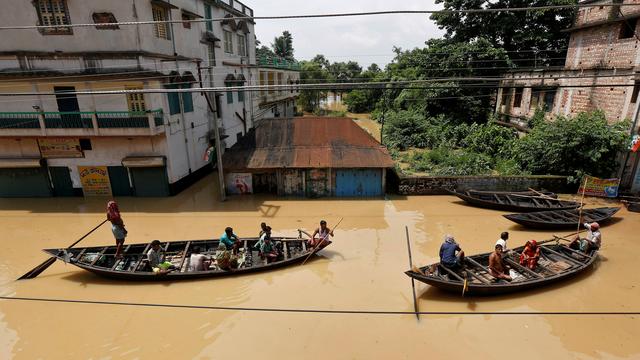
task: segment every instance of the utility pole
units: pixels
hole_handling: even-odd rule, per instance
[[[222,153],[219,128],[216,108],[212,104],[209,97],[209,92],[206,92],[205,95],[210,109],[213,115],[214,125],[214,131],[216,154],[216,158],[218,174],[218,178],[220,195],[220,201],[224,202],[226,199],[225,181],[223,172]],[[214,100],[213,104],[216,104],[215,99],[218,94],[214,93]]]

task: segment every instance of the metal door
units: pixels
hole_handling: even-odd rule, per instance
[[[336,174],[336,196],[341,197],[367,197],[382,196],[382,171],[378,169],[351,169],[349,170],[338,170]]]
[[[52,194],[49,178],[46,168],[41,167],[37,168],[6,168],[0,169],[0,197],[50,197]]]
[[[63,197],[72,197],[75,195],[73,185],[70,174],[70,168],[66,167],[49,167],[49,171],[51,179],[53,186],[53,192],[54,196]]]
[[[304,176],[304,173],[302,173],[298,170],[283,170],[283,187],[285,196],[303,196],[304,194],[302,183],[302,176]]]
[[[108,168],[109,178],[110,180],[112,191],[113,196],[132,196],[132,190],[130,184],[128,173],[126,168],[122,166],[113,166]]]
[[[60,117],[63,123],[81,123],[81,115],[76,113],[80,111],[79,105],[75,91],[75,87],[57,86],[53,88],[54,90],[58,107],[58,111],[62,113]]]
[[[164,197],[169,196],[170,192],[169,191],[168,181],[165,167],[151,167],[149,168],[130,168],[134,186],[135,195],[139,197]]]

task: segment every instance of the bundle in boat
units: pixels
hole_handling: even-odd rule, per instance
[[[489,192],[467,191],[462,192],[454,191],[450,191],[451,194],[456,196],[471,205],[479,207],[505,211],[524,212],[533,212],[547,210],[566,210],[579,208],[580,204],[576,202],[572,201],[561,200],[545,196],[530,196],[513,193]]]
[[[557,210],[516,214],[504,215],[505,218],[529,228],[548,229],[556,229],[575,228],[577,224],[587,222],[589,223],[596,222],[602,225],[608,222],[621,209],[618,207],[605,207],[607,208],[583,209],[581,213],[579,209],[565,210]]]
[[[541,287],[574,277],[592,267],[597,258],[597,251],[592,251],[587,255],[559,243],[551,244],[542,242],[540,246],[541,258],[534,270],[520,265],[518,257],[525,247],[519,247],[503,255],[504,262],[512,268],[513,281],[497,279],[491,275],[488,267],[490,253],[487,253],[465,257],[464,268],[452,269],[438,263],[411,270],[404,272],[407,276],[427,284],[446,291],[461,294],[463,290],[469,295],[496,295],[517,292]]]

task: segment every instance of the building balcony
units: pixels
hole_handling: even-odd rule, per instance
[[[238,16],[244,16],[253,17],[254,13],[252,9],[245,5],[241,2],[236,0],[217,0],[216,3],[221,7],[233,13]]]
[[[119,111],[113,112],[0,112],[0,136],[6,137],[11,136],[152,136],[164,133],[164,114],[162,110],[152,110],[154,111],[138,112]]]
[[[279,69],[296,71],[300,71],[301,68],[299,63],[295,61],[285,59],[280,57],[266,56],[258,56],[256,60],[258,67],[271,68]]]

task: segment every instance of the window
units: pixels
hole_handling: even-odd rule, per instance
[[[207,20],[211,20],[212,18],[212,9],[210,5],[206,4],[204,5],[205,19]],[[207,21],[208,22],[205,22],[207,32],[208,31],[213,31],[213,24],[211,21]]]
[[[262,71],[260,71],[259,78],[259,85],[262,86],[266,86],[267,84],[267,76],[266,72]],[[261,89],[260,92],[260,96],[264,96],[266,95],[266,91],[263,89]]]
[[[183,109],[184,113],[194,112],[193,101],[193,93],[189,92],[184,92],[182,93],[181,93],[183,105]],[[182,85],[182,89],[187,89],[191,88],[192,84],[186,84],[186,83]]]
[[[535,110],[538,108],[539,104],[539,98],[541,93],[541,89],[537,88],[533,88],[532,87],[531,92],[530,109]]]
[[[225,53],[233,54],[233,34],[229,31],[224,30],[224,49]]]
[[[282,73],[278,73],[277,75],[278,81],[278,85],[284,85],[284,74]],[[283,91],[285,90],[281,89],[278,92],[281,94],[285,92]]]
[[[515,88],[514,103],[513,107],[516,108],[520,108],[521,106],[522,101],[523,89],[522,87],[518,87],[520,88]]]
[[[275,84],[275,73],[273,72],[269,72],[268,75],[268,87],[269,85],[268,92],[270,96],[272,94],[276,91],[272,88]]]
[[[127,97],[127,101],[129,112],[142,112],[146,111],[145,102],[143,93],[129,93],[125,96]],[[144,88],[141,86],[126,86],[124,90],[141,90]]]
[[[193,106],[192,92],[185,92],[183,93],[167,93],[168,100],[169,104],[170,115],[179,114],[181,111],[180,104],[180,100],[182,97],[182,110],[186,113],[194,111]],[[181,84],[171,84],[164,87],[170,89],[187,89],[191,88],[191,83],[183,83]]]
[[[640,81],[635,81],[631,99],[631,104],[633,104],[637,103],[638,96],[640,91]]]
[[[504,88],[503,87],[502,92],[501,106],[510,106],[511,98],[511,93],[512,89],[510,88]]]
[[[172,115],[180,113],[180,105],[179,94],[177,93],[167,93],[167,96],[169,105],[170,115]],[[173,84],[165,86],[168,89],[177,89],[179,85]]]
[[[239,90],[238,93],[238,100],[239,102],[243,102],[245,97],[245,91],[243,90]]]
[[[544,93],[544,108],[545,112],[549,112],[553,110],[555,98],[557,90],[558,89],[546,89]]]
[[[159,38],[170,40],[171,39],[169,29],[168,23],[158,23],[154,25],[154,35]],[[168,10],[162,6],[152,5],[153,21],[168,21]]]
[[[46,26],[57,25],[71,25],[70,21],[66,0],[37,0],[37,9],[40,25]],[[70,27],[61,26],[61,27],[41,29],[41,32],[45,34],[71,34],[72,32]]]
[[[215,47],[215,45],[213,44],[209,44],[208,47],[208,54],[209,66],[216,66]]]
[[[239,35],[237,36],[238,46],[238,55],[242,56],[243,57],[247,56],[246,39],[244,35]]]
[[[637,25],[638,19],[636,18],[637,19],[632,19],[626,20],[621,22],[621,26],[619,35],[619,39],[626,39],[634,37]]]
[[[182,14],[183,26],[186,29],[191,29],[191,23],[190,21],[194,19],[190,16],[184,13]]]
[[[227,100],[227,104],[233,104],[234,100],[233,96],[233,92],[232,91],[228,91],[226,92]],[[233,85],[229,83],[228,82],[227,87],[231,87]]]

